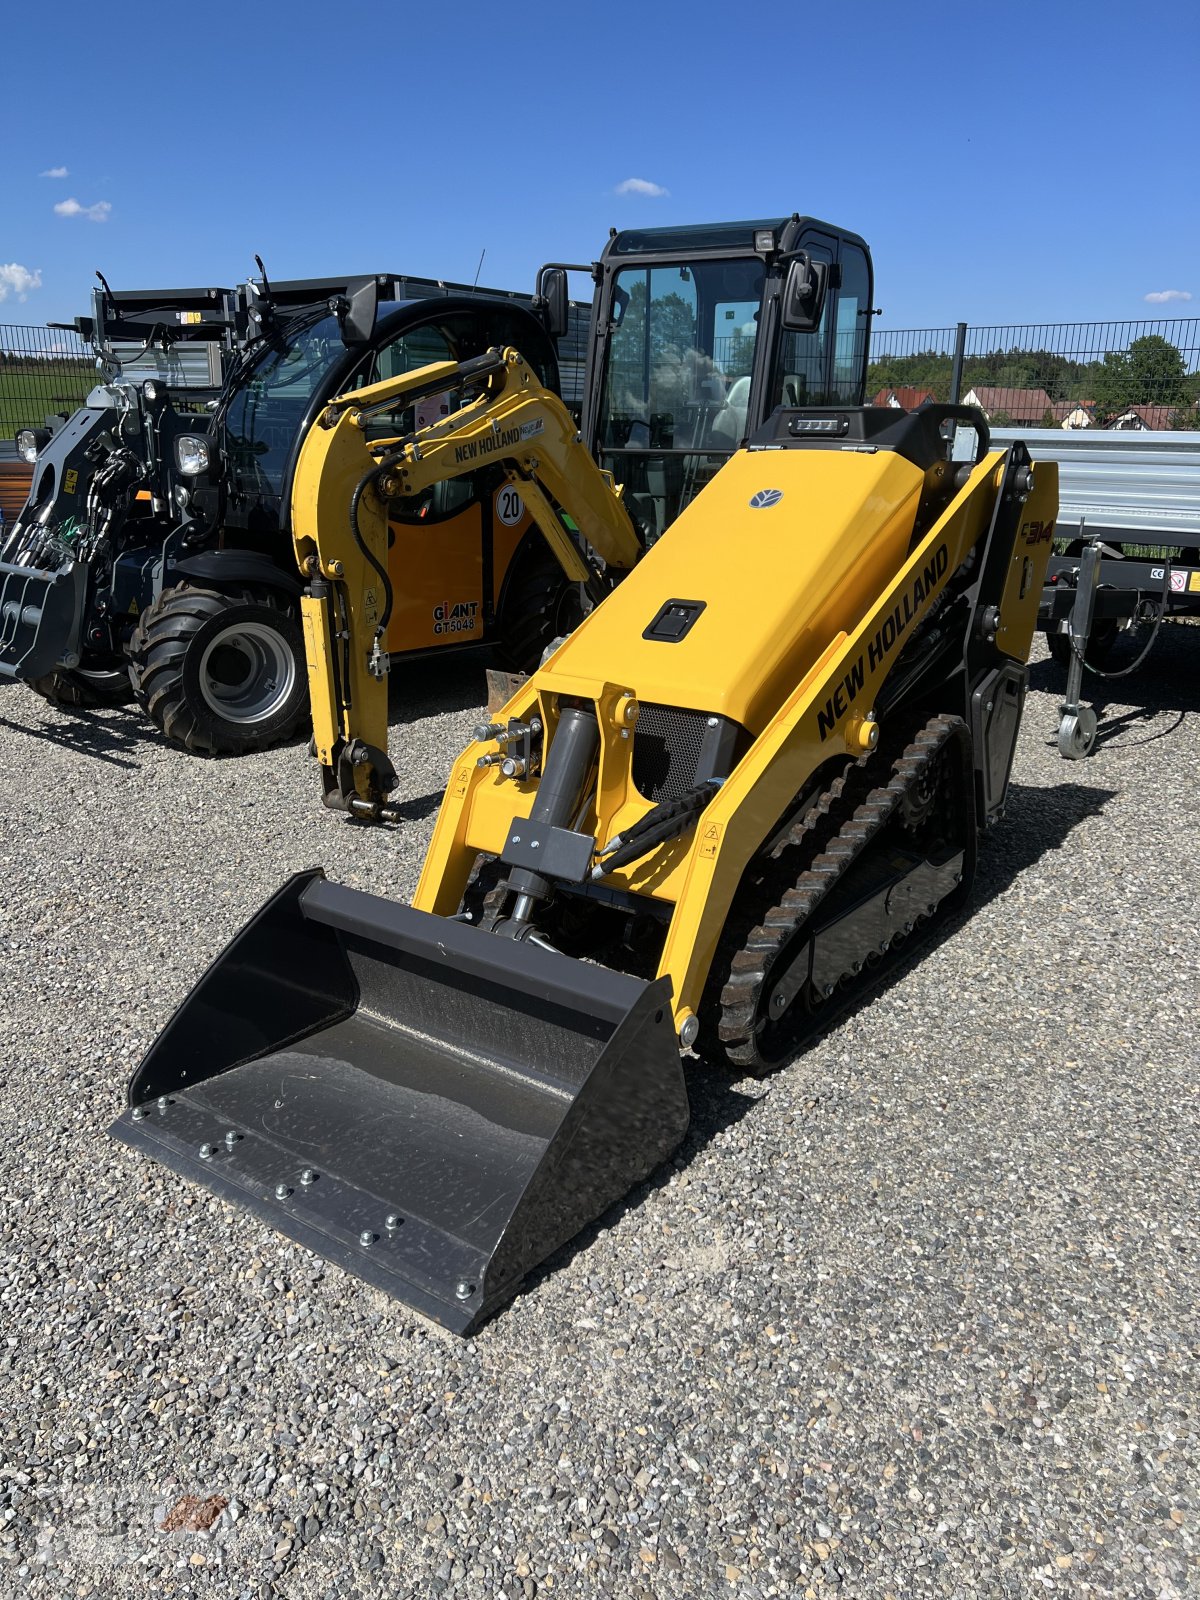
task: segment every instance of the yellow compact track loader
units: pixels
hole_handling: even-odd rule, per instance
[[[981,412],[933,405],[911,414],[843,405],[827,383],[816,406],[776,405],[710,474],[651,469],[627,474],[652,515],[675,493],[665,532],[455,761],[412,908],[328,883],[318,870],[285,884],[207,972],[142,1061],[115,1132],[458,1333],[468,1333],[516,1292],[526,1274],[649,1173],[680,1143],[690,1117],[681,1047],[758,1074],[784,1064],[966,902],[980,834],[1002,816],[1058,488],[1053,465],[1032,466],[1023,445],[993,451]],[[840,327],[839,276],[797,248],[776,266],[780,297],[758,338]],[[313,584],[368,540],[331,515],[309,523]],[[355,672],[377,646],[378,617],[362,595],[337,614]],[[314,688],[326,699],[332,748],[348,722],[318,648]],[[760,347],[754,372],[785,403],[788,368]],[[562,511],[596,490],[590,463],[559,484]],[[411,445],[398,444],[379,459],[386,472],[412,465]],[[638,399],[633,363],[620,383]]]

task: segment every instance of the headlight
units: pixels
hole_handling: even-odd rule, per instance
[[[157,403],[161,393],[160,387],[154,380],[148,380],[142,383],[142,392],[145,400],[148,404],[153,405]]]
[[[208,471],[210,464],[210,454],[208,441],[202,436],[179,435],[174,444],[176,465],[180,474],[187,477],[193,477]]]
[[[30,464],[35,464],[39,449],[38,430],[30,429],[22,429],[16,433],[16,444],[18,453],[24,461]]]

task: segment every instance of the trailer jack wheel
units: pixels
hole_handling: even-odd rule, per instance
[[[1081,705],[1076,712],[1066,712],[1061,719],[1058,737],[1058,747],[1063,758],[1074,760],[1086,758],[1092,752],[1097,736],[1097,719],[1093,708]]]

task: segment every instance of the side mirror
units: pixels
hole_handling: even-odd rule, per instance
[[[378,282],[375,276],[354,280],[347,285],[348,295],[340,299],[337,309],[343,343],[350,347],[370,344],[374,333],[378,306]]]
[[[784,286],[782,302],[782,324],[785,330],[801,333],[815,332],[820,324],[828,285],[829,269],[826,263],[813,261],[801,250],[790,262]]]
[[[569,324],[569,305],[567,272],[561,267],[548,267],[540,276],[538,291],[544,303],[544,312],[548,332],[552,338],[559,339],[566,334]]]

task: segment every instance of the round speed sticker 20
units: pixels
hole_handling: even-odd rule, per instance
[[[523,519],[525,509],[520,493],[510,484],[505,484],[497,491],[495,499],[495,511],[500,522],[509,527],[515,526]]]

